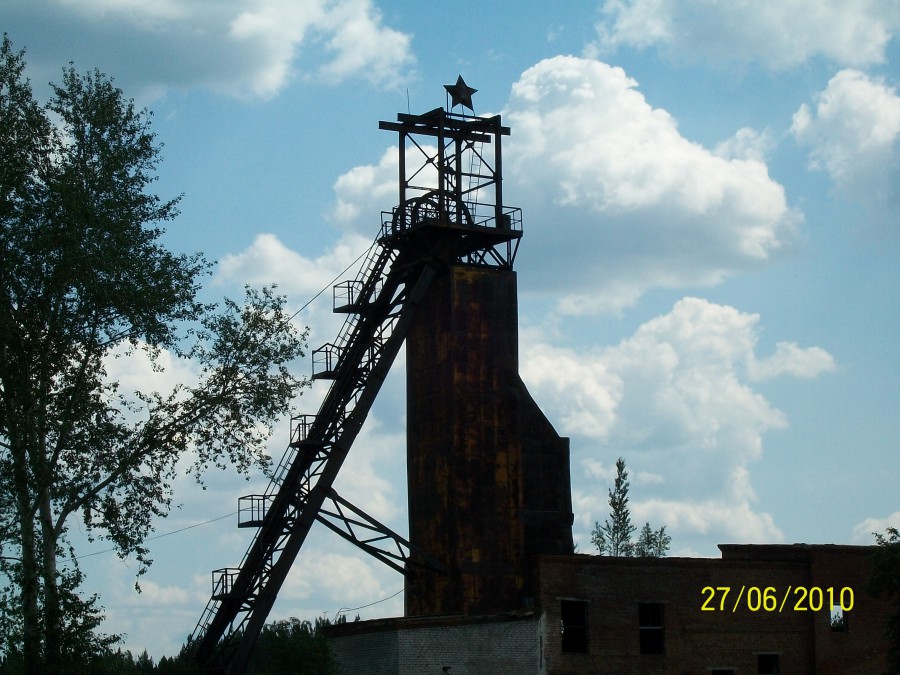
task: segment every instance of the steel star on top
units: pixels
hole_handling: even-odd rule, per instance
[[[444,85],[445,90],[451,95],[451,109],[457,105],[461,105],[468,108],[474,112],[472,101],[472,95],[479,90],[469,87],[464,81],[460,74],[456,83],[452,85]]]

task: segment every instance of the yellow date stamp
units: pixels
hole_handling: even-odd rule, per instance
[[[823,610],[830,611],[837,606],[844,612],[852,611],[854,603],[854,593],[851,587],[788,586],[784,590],[771,586],[753,586],[743,585],[739,588],[730,586],[704,586],[701,591],[702,601],[700,611],[737,612],[739,608],[743,607],[752,612],[817,612]]]

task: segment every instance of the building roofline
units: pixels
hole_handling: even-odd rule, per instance
[[[792,544],[719,544],[718,547],[722,553],[722,560],[743,561],[793,561],[810,560],[817,556],[831,554],[854,555],[871,555],[878,547],[874,545],[820,544],[794,543]]]
[[[486,615],[469,615],[457,614],[430,616],[400,617],[392,617],[348,622],[340,624],[333,624],[324,628],[325,635],[330,638],[343,637],[359,634],[367,634],[379,632],[451,627],[474,624],[481,625],[491,623],[536,620],[539,616],[538,612],[531,610],[524,610]]]

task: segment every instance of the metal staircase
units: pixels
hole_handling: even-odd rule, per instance
[[[190,640],[196,645],[196,658],[210,672],[241,672],[278,592],[314,521],[318,520],[387,561],[402,572],[409,552],[401,547],[406,542],[337,495],[332,486],[349,449],[359,431],[403,341],[418,302],[422,299],[438,270],[430,260],[414,265],[397,265],[399,250],[378,242],[356,280],[337,288],[352,292],[341,311],[351,311],[337,340],[315,352],[320,359],[315,377],[334,380],[316,416],[295,418],[291,442],[265,493],[241,498],[239,506],[239,525],[259,528],[240,566],[213,571],[213,594]],[[380,552],[373,542],[386,540],[401,546],[399,551]],[[355,533],[361,528],[377,535],[363,539]]]
[[[438,137],[438,156],[425,155],[422,165],[438,168],[438,188],[413,186],[411,179],[423,169],[408,173],[403,159],[400,165],[400,202],[393,212],[384,214],[380,234],[355,279],[335,285],[333,311],[348,315],[336,340],[313,351],[313,378],[332,381],[316,416],[302,415],[292,420],[291,441],[265,492],[240,498],[238,526],[258,529],[239,567],[215,570],[212,574],[212,596],[189,640],[201,668],[212,673],[243,673],[254,645],[284,581],[313,523],[317,521],[402,573],[408,573],[417,565],[435,566],[424,551],[411,552],[409,542],[334,492],[333,482],[363,424],[433,280],[451,263],[511,267],[521,232],[521,211],[501,205],[499,137],[509,133],[498,117],[484,118],[454,114],[438,109],[420,116],[398,115],[398,123],[381,123],[381,128],[400,131],[401,158],[410,135]],[[490,188],[495,197],[493,204],[477,204],[475,186]],[[471,172],[462,173],[463,155],[473,151],[476,140],[480,145]],[[480,147],[494,141],[493,167],[483,160]],[[468,188],[462,188],[463,178],[470,179]]]

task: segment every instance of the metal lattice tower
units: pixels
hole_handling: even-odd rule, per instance
[[[212,596],[191,638],[199,664],[210,673],[243,673],[262,627],[313,523],[318,521],[403,574],[409,574],[419,567],[446,573],[441,564],[335,492],[333,483],[430,288],[453,264],[511,270],[521,234],[521,211],[502,205],[501,137],[510,133],[497,116],[484,118],[452,111],[458,103],[471,109],[471,91],[461,79],[447,89],[454,99],[450,111],[439,108],[421,115],[399,114],[396,122],[381,122],[379,128],[399,133],[399,202],[392,212],[384,213],[378,237],[356,278],[334,286],[334,311],[348,315],[337,339],[313,352],[313,378],[332,381],[317,414],[294,418],[290,442],[265,493],[239,499],[239,527],[256,528],[253,539],[240,565],[212,572]]]

